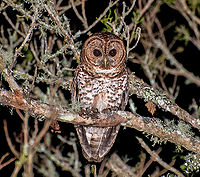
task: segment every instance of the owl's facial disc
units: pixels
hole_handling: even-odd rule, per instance
[[[102,47],[101,51],[98,47],[93,49],[93,53],[96,58],[95,66],[97,66],[103,69],[107,69],[116,68],[123,62],[126,54],[124,48],[123,42],[121,40],[115,39],[113,40],[107,41],[103,41]]]
[[[85,64],[89,65],[97,69],[97,68],[107,70],[114,69],[120,67],[125,61],[126,53],[125,48],[123,43],[120,39],[116,38],[112,39],[102,38],[98,36],[95,36],[91,37],[85,42],[82,53],[82,60],[83,60]]]

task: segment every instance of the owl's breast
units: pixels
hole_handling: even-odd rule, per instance
[[[82,104],[84,109],[85,108],[90,108],[90,109],[94,108],[101,112],[105,109],[113,109],[117,110],[120,105],[122,100],[122,96],[127,86],[127,75],[123,75],[120,77],[113,78],[105,77],[93,78],[86,74],[87,73],[81,72],[83,73],[79,73],[79,78],[78,76],[79,83],[78,87],[79,91],[79,100]]]

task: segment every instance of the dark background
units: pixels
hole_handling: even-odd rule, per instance
[[[139,159],[139,155],[143,150],[135,137],[136,136],[142,137],[147,144],[154,150],[158,149],[160,145],[154,147],[150,146],[153,144],[143,133],[133,129],[121,127],[121,128],[114,145],[107,157],[115,151],[122,158],[129,158],[128,164],[131,166],[135,166]],[[22,122],[16,114],[15,109],[2,105],[0,107],[1,120],[0,123],[0,157],[7,152],[11,153],[8,157],[12,157],[12,153],[7,144],[3,128],[3,119],[7,119],[9,134],[12,140],[16,139],[15,136],[19,137]],[[188,109],[193,99],[199,104],[199,98],[200,88],[194,84],[186,84],[186,79],[183,77],[178,77],[177,85],[180,86],[179,94],[176,100],[175,100],[178,105],[193,114],[193,111]],[[176,55],[176,57],[180,63],[182,63],[185,68],[193,73],[197,76],[200,76],[199,63],[199,50],[194,45],[189,42],[186,46],[183,41],[179,41],[176,45],[184,46],[184,52]],[[176,21],[176,25],[183,24],[187,25],[187,23],[183,17],[176,11],[165,4],[161,6],[160,12],[158,17],[164,27],[165,26],[172,21]],[[107,1],[93,0],[88,0],[86,3],[86,13],[88,20],[88,24],[91,24],[103,11],[107,7],[108,3]],[[159,154],[165,162],[170,163],[174,155],[179,156],[179,154],[175,153],[175,144],[169,143],[161,145],[164,150]],[[75,31],[81,30],[82,26],[79,20],[75,15],[72,9],[65,14],[70,20],[71,29]],[[137,113],[146,116],[151,116],[147,110],[144,100],[137,98],[134,94],[132,96],[137,108]],[[149,82],[145,75],[141,66],[128,61],[127,66],[139,77],[149,84]],[[61,135],[68,137],[71,131],[76,132],[72,125],[60,123],[61,129]],[[14,161],[0,171],[0,176],[10,176],[14,168]],[[167,117],[177,120],[176,117],[164,112],[160,110],[157,110],[154,116],[163,119]],[[171,41],[175,34],[175,29],[172,28],[165,33],[167,41]],[[101,31],[104,27],[103,23],[98,23],[91,31],[92,33]],[[158,166],[162,169],[157,163],[153,163],[144,175],[146,176],[154,171],[156,166]],[[6,28],[9,26],[2,14],[0,14],[0,24]],[[174,167],[179,169],[180,165],[184,163],[184,161],[178,157]],[[143,48],[139,42],[137,47],[133,51],[137,53],[142,53]],[[78,145],[80,158],[83,164],[89,163],[82,157],[80,144]],[[15,15],[16,11],[10,9],[8,13],[12,19]],[[166,81],[167,84],[171,85],[172,79],[169,74]],[[78,39],[85,41],[88,36],[84,35]],[[52,133],[52,140],[56,143],[56,135]],[[8,89],[6,82],[3,81],[3,87]],[[35,124],[30,120],[30,128]],[[185,151],[180,155],[186,155],[189,151]],[[126,110],[130,111],[128,104]],[[73,68],[75,68],[77,64],[75,62]],[[65,152],[70,151],[66,147]],[[126,5],[130,4],[128,0]],[[15,148],[19,150],[20,146]],[[150,158],[147,154],[147,160]],[[137,10],[137,2],[135,8]],[[79,6],[77,10],[80,10]],[[120,5],[118,5],[120,10]],[[141,27],[143,31],[142,25]]]

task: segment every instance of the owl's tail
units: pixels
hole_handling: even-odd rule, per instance
[[[103,160],[104,156],[108,153],[112,146],[115,141],[117,135],[120,127],[118,124],[118,126],[108,127],[96,127],[88,126],[76,125],[75,127],[81,144],[84,157],[89,161],[100,162]]]

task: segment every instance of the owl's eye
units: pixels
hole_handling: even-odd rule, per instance
[[[94,56],[98,57],[102,55],[101,51],[97,49],[94,49],[93,52]]]
[[[113,49],[109,51],[109,55],[113,57],[115,56],[117,52],[116,49]]]

